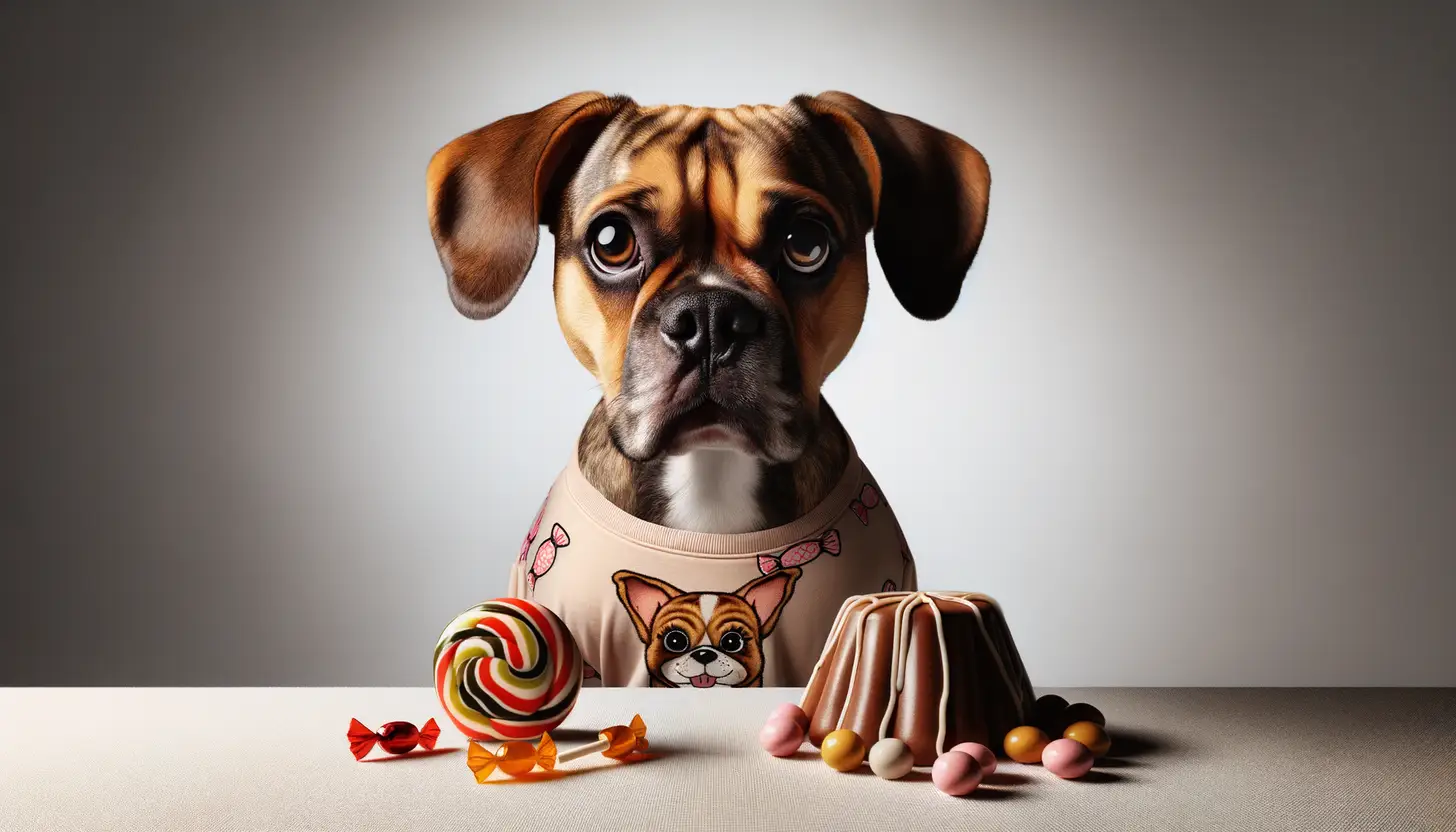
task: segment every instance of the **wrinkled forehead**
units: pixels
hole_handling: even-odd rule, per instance
[[[567,192],[569,221],[580,228],[606,205],[626,204],[662,220],[708,212],[744,245],[752,245],[761,229],[758,222],[776,206],[785,202],[811,204],[845,231],[853,224],[853,184],[829,143],[816,131],[808,115],[798,107],[757,105],[725,109],[678,106],[636,107],[617,116],[587,153]]]

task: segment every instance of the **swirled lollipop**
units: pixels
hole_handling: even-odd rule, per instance
[[[456,617],[444,630],[434,651],[435,687],[446,714],[463,734],[477,740],[531,740],[557,727],[573,709],[582,684],[582,660],[578,648],[566,625],[546,607],[525,599],[503,598],[479,604]]]

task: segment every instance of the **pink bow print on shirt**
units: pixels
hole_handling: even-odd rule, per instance
[[[867,526],[869,522],[868,514],[869,510],[877,507],[880,502],[880,496],[872,484],[866,483],[863,487],[859,497],[851,501],[849,508],[855,514],[862,524]]]
[[[521,545],[518,558],[518,562],[525,562],[531,544],[535,539],[538,533],[540,525],[542,521],[547,502],[550,496],[548,490],[547,499],[543,501],[534,521]]]
[[[758,557],[758,564],[762,574],[767,575],[781,568],[800,566],[815,560],[822,552],[837,557],[840,553],[840,540],[838,530],[831,529],[819,538],[800,542],[777,555],[762,555]]]
[[[560,524],[553,524],[550,537],[542,542],[537,548],[535,558],[526,576],[527,590],[533,594],[535,584],[538,578],[544,575],[551,569],[559,549],[569,545],[570,539],[567,533]]]

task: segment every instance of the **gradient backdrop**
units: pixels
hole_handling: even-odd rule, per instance
[[[1220,3],[1178,8],[1147,2],[956,5],[523,3],[512,6],[221,4],[34,5],[0,11],[0,243],[5,401],[0,439],[0,684],[426,685],[437,633],[459,610],[502,591],[509,560],[598,393],[562,342],[549,295],[549,237],[518,300],[494,321],[471,323],[452,310],[424,219],[424,169],[432,151],[459,133],[583,88],[631,94],[640,101],[733,105],[839,88],[962,135],[989,157],[994,179],[989,230],[959,307],[942,323],[918,323],[896,305],[876,264],[864,334],[825,389],[899,512],[927,587],[988,591],[1003,601],[1032,677],[1043,685],[1456,685],[1456,299],[1451,258],[1456,137],[1450,23],[1433,13]]]

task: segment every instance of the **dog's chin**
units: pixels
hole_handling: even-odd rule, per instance
[[[764,449],[743,427],[716,403],[707,402],[691,410],[669,423],[663,433],[660,454],[670,456],[706,449],[734,450],[748,455],[761,457],[765,456]]]
[[[610,430],[614,444],[623,455],[639,463],[665,456],[674,456],[705,449],[731,450],[772,463],[791,463],[804,452],[805,420],[797,417],[775,420],[757,413],[743,414],[712,399],[707,398],[677,413],[645,413],[632,418],[632,408],[614,409],[619,417],[611,419]]]

